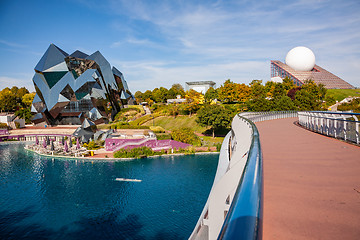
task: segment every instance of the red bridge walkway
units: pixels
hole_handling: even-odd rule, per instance
[[[308,131],[294,124],[297,118],[289,118],[256,123],[260,134],[260,139],[263,153],[264,175],[264,202],[263,225],[263,239],[267,240],[280,239],[360,239],[360,147],[346,143]]]

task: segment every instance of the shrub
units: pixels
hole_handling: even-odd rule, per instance
[[[118,122],[113,124],[109,127],[112,129],[149,129],[149,127],[148,126],[134,125],[124,122]]]
[[[126,149],[124,148],[119,150],[114,153],[114,158],[138,158],[142,157],[151,156],[155,155],[155,153],[151,148],[147,147],[140,147],[138,148]]]
[[[156,134],[157,140],[167,140],[171,139],[171,134],[166,133],[164,134]]]
[[[19,122],[15,122],[15,125],[16,129],[20,129],[20,123]]]
[[[215,143],[216,149],[217,150],[215,151],[220,152],[222,144],[221,143],[217,143],[216,145]]]
[[[175,147],[174,152],[175,153],[185,153],[186,155],[189,154],[195,154],[195,148],[193,147],[190,147],[186,148],[180,148],[176,149]]]
[[[99,147],[95,141],[90,141],[88,144],[84,143],[84,147],[85,147],[89,150],[95,150],[100,148],[100,145]]]
[[[142,115],[140,109],[136,108],[123,108],[116,114],[115,119],[115,120],[120,121],[127,121],[132,120],[137,117]]]
[[[349,103],[344,103],[338,106],[337,110],[342,111],[348,111],[352,110],[353,112],[358,113],[360,112],[360,98],[354,98],[356,99],[352,99]]]
[[[172,139],[174,139],[174,140],[186,143],[196,146],[201,146],[201,141],[199,137],[189,128],[179,128],[181,129],[174,130],[171,134]]]
[[[128,108],[131,109],[135,109],[138,110],[143,116],[145,114],[145,110],[144,110],[143,106],[139,105],[128,105]]]
[[[9,128],[7,124],[5,123],[0,123],[0,129],[8,129]]]
[[[150,126],[150,130],[151,130],[155,133],[165,133],[165,129],[160,126]]]
[[[17,139],[15,138],[12,138],[8,139],[3,139],[3,141],[17,141]]]

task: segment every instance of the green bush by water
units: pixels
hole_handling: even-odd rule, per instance
[[[139,158],[158,155],[158,156],[166,154],[176,153],[193,154],[195,153],[195,148],[191,147],[187,148],[181,148],[170,150],[164,150],[157,152],[153,151],[150,147],[138,147],[140,148],[124,149],[124,148],[119,150],[114,153],[114,158]]]
[[[172,131],[171,136],[173,140],[178,141],[185,143],[190,144],[194,146],[201,146],[201,141],[199,137],[189,128],[182,128]]]

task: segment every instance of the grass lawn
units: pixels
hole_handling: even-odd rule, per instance
[[[154,119],[154,123],[152,119],[142,125],[148,126],[152,126],[154,124],[154,126],[160,126],[167,130],[173,130],[178,129],[183,127],[187,127],[191,129],[195,132],[201,133],[207,130],[207,127],[202,127],[198,125],[195,121],[197,117],[195,116],[197,115],[192,115],[191,117],[187,116],[177,116],[176,118],[169,116],[161,116]]]
[[[359,96],[360,98],[360,89],[328,89],[326,95],[332,96],[336,99],[334,100],[340,101],[347,97],[352,96]]]
[[[105,123],[96,125],[97,127],[97,129],[106,130],[108,130],[110,128],[111,124],[103,124]]]
[[[202,140],[202,142],[204,146],[211,146],[209,147],[215,146],[215,145],[220,143],[221,145],[224,139],[224,137],[217,137],[213,138],[210,136],[200,136],[200,137]]]

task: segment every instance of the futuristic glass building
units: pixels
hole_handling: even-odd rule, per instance
[[[32,120],[36,124],[41,123],[53,125],[62,124],[81,124],[86,117],[96,123],[108,122],[109,117],[113,118],[118,111],[122,108],[123,104],[131,104],[134,99],[121,72],[114,67],[111,68],[110,64],[98,50],[90,56],[78,50],[69,55],[54,44],[51,44],[36,66],[33,81],[36,91],[32,106],[32,112],[36,113]]]
[[[303,85],[306,80],[313,80],[317,84],[323,84],[325,88],[332,89],[350,89],[355,87],[353,86],[342,79],[321,67],[315,64],[315,56],[309,48],[303,47],[297,47],[291,50],[290,50],[286,57],[286,64],[280,61],[274,60],[271,61],[271,76],[272,80],[275,78],[282,78],[288,77],[293,80],[294,84],[297,86]]]

